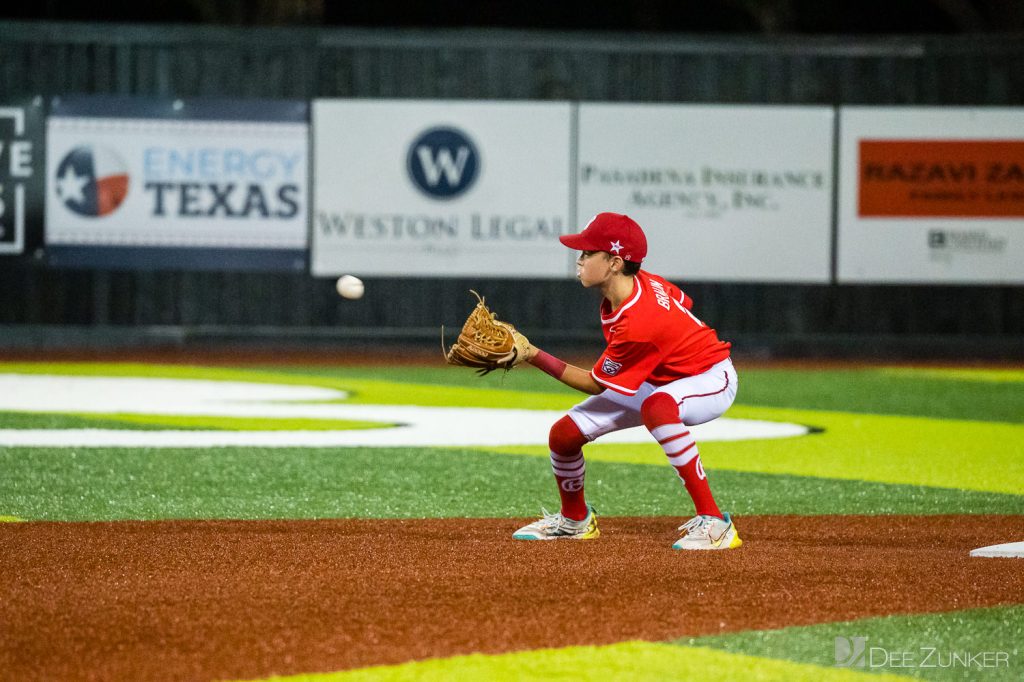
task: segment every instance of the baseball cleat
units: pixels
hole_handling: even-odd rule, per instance
[[[738,548],[742,543],[729,513],[723,513],[724,519],[709,515],[698,515],[678,528],[684,534],[671,546],[677,550],[722,550]]]
[[[556,540],[560,539],[585,540],[598,538],[600,534],[597,524],[595,509],[588,505],[588,514],[583,520],[577,521],[565,517],[560,513],[551,514],[542,509],[542,518],[519,529],[513,534],[513,538],[519,540]]]

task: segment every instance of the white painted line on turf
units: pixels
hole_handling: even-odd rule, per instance
[[[297,385],[167,378],[0,374],[0,411],[67,413],[118,413],[235,416],[268,416],[274,406],[259,404],[276,402],[321,401],[346,399],[347,393],[335,389]]]
[[[309,404],[294,401],[345,399],[345,392],[318,387],[176,379],[120,378],[0,374],[0,411],[273,418],[335,419],[400,424],[394,427],[331,431],[216,431],[83,429],[0,429],[0,446],[73,447],[205,447],[228,446],[271,447],[409,446],[472,446],[545,445],[550,427],[565,411],[393,405]],[[807,428],[798,424],[724,418],[692,428],[699,442],[793,437],[807,434]],[[601,437],[601,443],[649,443],[650,435],[640,426]]]
[[[565,413],[552,411],[478,410],[487,414],[477,415],[472,409],[403,407],[404,424],[390,428],[343,431],[220,431],[69,429],[52,430],[32,429],[0,430],[0,446],[17,447],[127,447],[146,448],[244,446],[252,447],[467,446],[546,445],[548,429]],[[792,437],[806,434],[807,430],[799,425],[724,418],[692,429],[698,441],[736,440]],[[637,427],[601,437],[601,443],[646,443],[652,440],[644,428]],[[370,415],[344,414],[341,418],[363,418]],[[396,417],[392,408],[387,408],[386,414]]]
[[[1003,558],[1024,558],[1024,542],[1013,542],[977,548],[971,551],[969,556],[976,557]]]

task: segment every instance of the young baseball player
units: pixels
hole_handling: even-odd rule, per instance
[[[591,395],[553,425],[549,433],[550,461],[561,499],[561,510],[517,530],[512,537],[523,540],[590,539],[599,535],[595,510],[585,500],[583,445],[607,433],[643,424],[660,445],[694,502],[697,516],[680,526],[681,536],[672,547],[681,550],[722,550],[740,547],[741,541],[729,514],[720,511],[712,495],[690,427],[720,417],[731,406],[737,391],[737,376],[730,359],[730,343],[720,341],[714,331],[691,313],[692,299],[660,276],[639,269],[648,248],[641,226],[625,215],[604,212],[594,217],[581,233],[559,237],[563,245],[581,252],[577,260],[577,276],[583,287],[599,289],[604,296],[599,310],[607,347],[590,371],[570,365],[531,345],[525,360],[569,386]]]

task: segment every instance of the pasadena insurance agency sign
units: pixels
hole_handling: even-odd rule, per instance
[[[1024,284],[1024,110],[999,108],[914,107],[843,107],[841,113],[838,261],[837,279],[842,283],[864,282],[901,283]]]
[[[272,101],[181,101],[134,98],[80,97],[54,100],[47,129],[46,245],[59,264],[71,264],[89,254],[88,263],[103,264],[105,256],[115,266],[119,259],[141,258],[140,262],[187,269],[194,266],[219,267],[229,262],[258,269],[292,269],[305,267],[307,241],[308,105],[304,102]]]
[[[576,231],[570,220],[570,103],[469,101],[317,100],[312,106],[314,171],[311,272],[318,277],[354,272],[369,275],[494,276],[563,277],[572,272],[572,253],[559,244],[558,236]]]
[[[645,266],[667,277],[728,281],[825,283],[831,279],[833,129],[834,111],[829,107],[582,103],[579,110],[578,213],[582,221],[600,211],[624,212],[638,221],[647,234],[650,247]]]

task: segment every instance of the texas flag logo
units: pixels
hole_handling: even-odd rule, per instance
[[[87,217],[98,217],[110,214],[120,206],[128,193],[129,179],[126,163],[115,153],[107,148],[88,146],[78,146],[67,153],[58,166],[56,177],[56,191],[64,206],[76,214]]]
[[[602,363],[601,369],[604,374],[611,376],[616,375],[621,369],[623,365],[608,358],[605,358]]]

